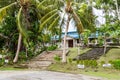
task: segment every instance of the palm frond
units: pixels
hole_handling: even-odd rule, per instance
[[[84,30],[82,23],[79,17],[78,16],[74,10],[73,13],[73,17],[76,23],[77,29],[79,33],[82,33]]]
[[[48,28],[50,31],[54,25],[55,27],[55,25],[58,21],[60,18],[60,16],[58,16],[52,23]]]
[[[16,4],[16,2],[12,3],[11,4],[0,9],[0,22],[2,22],[4,18],[7,14],[7,9],[8,9],[12,6]]]
[[[57,13],[57,9],[55,9],[51,11],[41,18],[40,22],[42,22],[46,19],[51,15],[55,13],[56,11]]]
[[[47,25],[47,21],[48,22],[55,17],[58,13],[57,12],[55,13],[51,16],[47,18],[44,22],[41,23],[39,30],[39,32],[43,30],[43,28],[45,25],[46,23]]]
[[[8,39],[8,36],[6,36],[1,33],[0,32],[0,37],[2,37],[6,39]]]
[[[17,15],[17,19],[16,17],[17,21],[18,28],[21,34],[26,38],[27,38],[27,36],[26,32],[23,28],[21,24],[21,22],[20,17],[21,19],[22,6],[19,10],[18,14]]]

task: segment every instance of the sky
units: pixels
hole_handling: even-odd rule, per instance
[[[98,16],[96,20],[96,24],[99,28],[100,26],[100,25],[105,23],[105,20],[103,10],[99,10],[95,8],[93,8],[93,14],[96,16]],[[75,26],[72,20],[71,19],[69,26],[68,32],[75,31],[76,31],[76,28],[73,26]],[[65,27],[67,26],[64,25],[63,33],[65,31]],[[67,18],[67,16],[64,17]]]

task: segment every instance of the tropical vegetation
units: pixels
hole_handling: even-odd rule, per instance
[[[82,40],[85,47],[89,47],[88,44],[88,38],[90,34],[98,32],[99,37],[98,35],[99,44],[101,44],[104,48],[104,54],[106,53],[107,45],[108,47],[107,39],[112,38],[113,42],[114,42],[119,45],[120,39],[120,1],[118,0],[86,0],[88,1],[82,0],[8,0],[10,1],[4,0],[5,1],[0,1],[0,54],[5,55],[4,58],[14,62],[15,63],[19,60],[26,60],[30,59],[34,56],[38,55],[39,54],[43,51],[53,50],[57,48],[57,41],[53,40],[56,35],[60,36],[58,41],[61,42],[61,36],[63,29],[65,34],[64,37],[64,45],[63,49],[62,60],[58,58],[58,56],[54,59],[58,59],[64,63],[66,63],[67,62],[66,51],[67,50],[66,45],[66,39],[68,30],[71,23],[75,28],[76,26],[76,30],[80,36],[83,36],[83,38],[80,37],[80,41],[82,44]],[[102,23],[98,20],[99,16],[97,16],[93,13],[95,13],[94,9],[99,10],[101,10],[103,13],[102,17],[104,21]],[[71,59],[69,59],[69,62],[71,62]],[[78,48],[79,49],[80,45]]]

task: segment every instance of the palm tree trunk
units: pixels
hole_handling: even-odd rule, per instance
[[[106,52],[107,44],[106,39],[105,37],[104,42],[104,55]]]
[[[67,24],[64,37],[64,45],[62,58],[62,62],[65,63],[67,62],[66,53],[66,39],[69,26],[70,18],[70,14],[68,14]]]
[[[118,18],[120,21],[120,15],[118,6],[118,2],[119,1],[115,0],[116,9]]]
[[[20,50],[21,45],[22,37],[21,33],[19,33],[18,44],[16,53],[15,57],[13,61],[15,64],[18,60],[18,57]]]

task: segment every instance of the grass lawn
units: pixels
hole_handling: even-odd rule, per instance
[[[27,70],[27,68],[17,66],[19,65],[17,64],[12,64],[14,65],[5,64],[7,65],[0,66],[0,71],[9,70]]]
[[[79,69],[77,68],[77,64],[74,60],[72,63],[63,64],[59,62],[59,63],[52,64],[52,65],[48,67],[48,70],[55,71],[64,72],[68,73],[83,74],[88,75],[101,77],[106,78],[109,80],[120,80],[120,71],[116,70],[112,68],[102,68],[102,66],[98,66],[100,67],[96,69],[95,68],[91,68]],[[120,49],[114,49],[116,48],[112,49],[107,53],[106,57],[102,56],[98,61],[98,62],[101,61],[107,61],[117,59],[119,58],[120,60]],[[71,48],[68,56],[66,57],[68,58],[72,58],[76,57],[78,53],[77,52],[77,48]],[[89,50],[90,49],[85,49],[81,51],[81,54]]]
[[[118,48],[116,49],[114,48],[110,50],[109,51],[106,55],[107,56],[103,55],[98,61],[105,61],[106,63],[112,60],[119,59],[120,59],[120,49]]]
[[[67,58],[75,58],[78,54],[78,48],[71,48],[68,50],[70,50],[69,54]],[[80,49],[80,54],[82,54],[91,49],[89,48],[85,48],[87,49]]]

